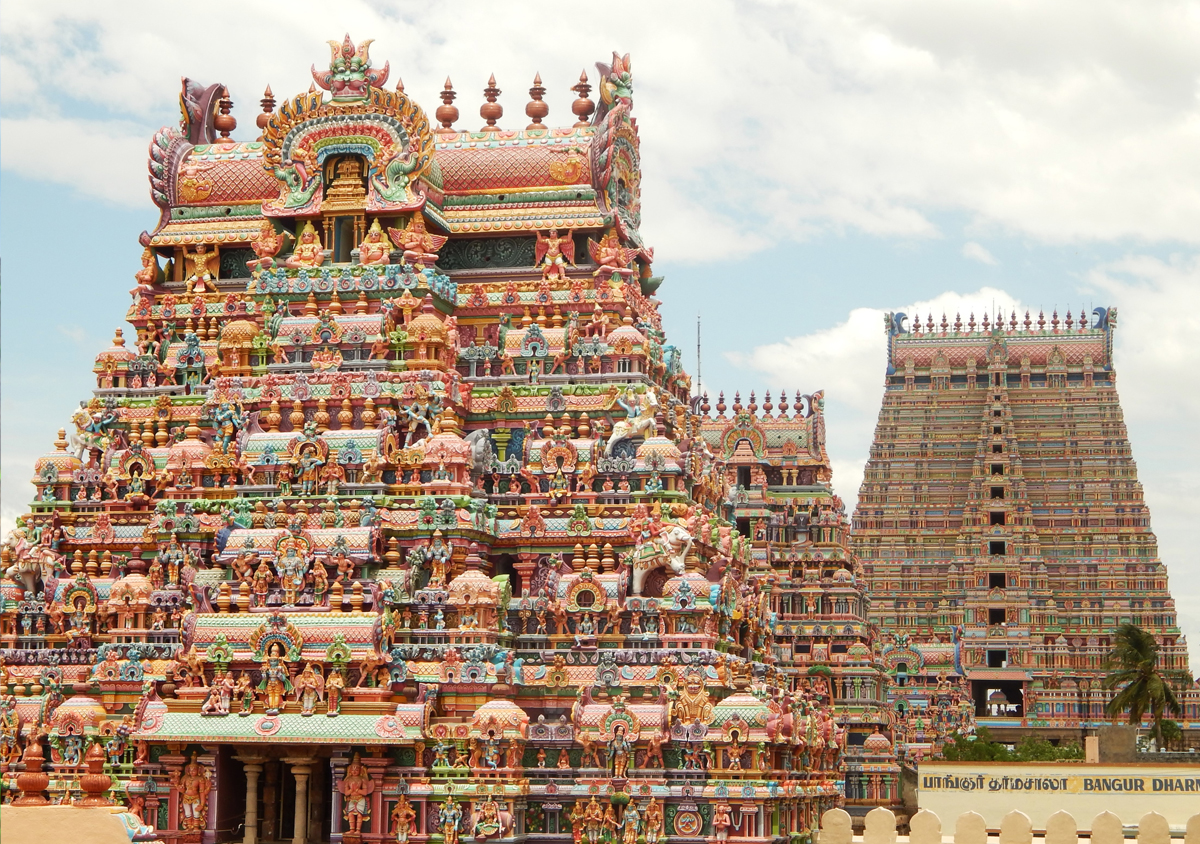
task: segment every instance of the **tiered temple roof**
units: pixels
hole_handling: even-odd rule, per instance
[[[246,840],[434,841],[503,840],[767,840],[815,829],[817,814],[834,803],[845,730],[831,717],[831,686],[797,678],[774,658],[763,608],[772,600],[754,544],[727,520],[727,470],[688,404],[690,381],[662,330],[651,251],[641,240],[639,145],[628,56],[600,65],[597,102],[585,77],[575,86],[574,126],[549,128],[540,78],[531,90],[525,130],[506,129],[494,79],[485,90],[481,131],[462,129],[449,80],[433,119],[347,36],[308,92],[278,103],[267,89],[255,142],[237,142],[229,90],[184,80],[181,126],[160,129],[149,148],[151,192],[162,218],[143,242],[127,333],[95,359],[96,390],[35,468],[36,499],[3,549],[2,783],[25,802],[107,799],[128,806],[136,834],[180,843],[221,840],[243,819]],[[791,435],[815,436],[807,419]]]
[[[1163,667],[1189,679],[1186,644],[1179,628],[1121,412],[1112,357],[1117,310],[1096,308],[1093,317],[1002,314],[953,318],[887,316],[888,367],[884,397],[854,519],[852,546],[871,582],[871,616],[891,637],[883,656],[896,679],[891,698],[910,720],[924,718],[930,694],[949,678],[967,678],[977,720],[1012,741],[1032,728],[1051,738],[1080,740],[1084,730],[1106,722],[1103,709],[1113,693],[1100,686],[1113,633],[1120,623],[1133,622],[1160,639]],[[1200,727],[1200,688],[1185,691],[1184,726]]]

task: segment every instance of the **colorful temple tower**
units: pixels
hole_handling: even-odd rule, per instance
[[[741,534],[750,537],[752,572],[763,582],[760,614],[769,619],[772,657],[797,688],[811,688],[832,696],[837,720],[846,732],[843,786],[848,810],[860,816],[875,805],[900,806],[901,796],[900,770],[891,738],[894,715],[887,702],[888,677],[881,662],[879,628],[869,614],[870,603],[863,570],[850,548],[849,525],[841,499],[833,493],[831,466],[826,448],[823,392],[796,396],[791,414],[786,393],[780,393],[778,411],[768,391],[760,409],[753,391],[746,406],[736,394],[728,416],[723,392],[718,398],[715,417],[705,395],[700,404],[702,438],[726,473],[731,520]]]
[[[852,546],[870,581],[872,619],[892,635],[883,652],[902,729],[914,734],[945,718],[947,705],[964,690],[973,702],[975,718],[1001,740],[1015,741],[1032,730],[1052,740],[1082,740],[1083,731],[1107,722],[1103,710],[1112,693],[1101,686],[1113,631],[1128,621],[1150,630],[1161,640],[1163,668],[1187,673],[1188,661],[1121,413],[1112,356],[1117,310],[1096,308],[1094,322],[1084,316],[984,316],[982,322],[914,317],[910,328],[903,313],[887,315],[888,367],[883,402],[853,521]],[[1185,691],[1183,726],[1200,727],[1200,688]]]
[[[95,359],[96,391],[34,468],[35,502],[2,548],[0,763],[6,800],[125,804],[133,835],[175,843],[272,840],[454,844],[461,840],[645,843],[804,840],[836,800],[845,731],[831,715],[831,696],[863,702],[847,721],[855,742],[880,718],[871,629],[838,509],[828,496],[826,459],[793,461],[786,444],[820,439],[820,413],[780,420],[784,494],[753,516],[776,519],[782,580],[759,576],[775,564],[727,519],[730,471],[709,447],[714,428],[689,409],[690,381],[662,331],[651,252],[641,239],[639,144],[628,55],[601,66],[597,103],[585,76],[574,87],[574,126],[549,128],[541,79],[534,79],[523,130],[504,130],[495,79],[485,88],[480,131],[457,129],[456,93],[448,79],[433,119],[347,36],[308,91],[277,104],[267,88],[255,142],[237,142],[228,89],[183,82],[181,126],[160,129],[149,148],[151,192],[162,218],[147,234],[128,319],[133,329]],[[795,646],[808,600],[820,601],[822,654]],[[770,629],[768,606],[786,627]]]

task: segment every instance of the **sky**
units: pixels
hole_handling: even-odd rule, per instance
[[[654,246],[666,327],[694,373],[697,316],[702,319],[702,377],[709,392],[827,392],[828,441],[838,492],[853,505],[883,391],[886,311],[960,311],[1119,308],[1115,358],[1126,422],[1193,662],[1200,671],[1200,553],[1188,530],[1200,519],[1200,452],[1195,443],[1200,390],[1200,5],[1149,0],[976,3],[957,0],[838,0],[834,2],[613,2],[594,8],[517,2],[393,3],[244,0],[208,18],[186,3],[0,1],[0,309],[0,524],[6,533],[32,496],[32,465],[92,386],[91,362],[122,323],[139,258],[138,234],[158,221],[146,184],[146,149],[156,128],[177,123],[180,76],[230,87],[240,140],[250,140],[265,85],[281,98],[308,90],[310,65],[326,66],[329,40],[373,38],[372,54],[431,113],[448,74],[459,94],[460,127],[474,127],[489,73],[501,88],[502,128],[520,128],[535,72],[548,88],[549,125],[567,125],[579,71],[618,52],[632,55],[635,106],[642,143],[644,236]]]

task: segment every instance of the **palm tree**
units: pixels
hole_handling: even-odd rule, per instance
[[[1135,625],[1126,623],[1118,626],[1112,650],[1106,664],[1111,671],[1104,680],[1104,686],[1109,689],[1121,687],[1105,708],[1109,717],[1118,718],[1127,712],[1129,724],[1139,724],[1148,710],[1153,720],[1156,747],[1163,748],[1163,720],[1166,713],[1181,715],[1182,707],[1172,687],[1172,678],[1160,669],[1158,663],[1158,643],[1152,634]]]

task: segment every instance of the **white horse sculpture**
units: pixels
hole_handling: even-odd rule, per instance
[[[471,445],[472,471],[476,474],[482,474],[487,471],[492,453],[491,448],[488,429],[480,429],[469,432],[463,439]]]
[[[631,595],[641,595],[647,575],[652,571],[665,566],[670,568],[673,573],[682,574],[685,570],[685,561],[694,541],[692,535],[680,525],[667,524],[657,537],[639,545],[633,552],[632,559]]]
[[[54,576],[55,571],[63,557],[47,547],[30,543],[22,531],[12,531],[5,544],[11,552],[12,564],[3,573],[5,577],[22,585],[26,593],[34,595],[39,580],[44,582]]]
[[[605,457],[611,457],[614,448],[617,443],[634,437],[647,431],[651,437],[657,435],[657,425],[655,414],[659,406],[655,393],[651,389],[641,398],[632,392],[628,393],[628,401],[618,398],[618,403],[628,413],[628,418],[615,422],[604,452]]]
[[[82,460],[86,451],[95,448],[105,452],[110,441],[107,436],[89,431],[86,427],[92,424],[92,418],[86,409],[81,407],[74,412],[72,420],[75,430],[68,432],[67,438],[70,451]]]

